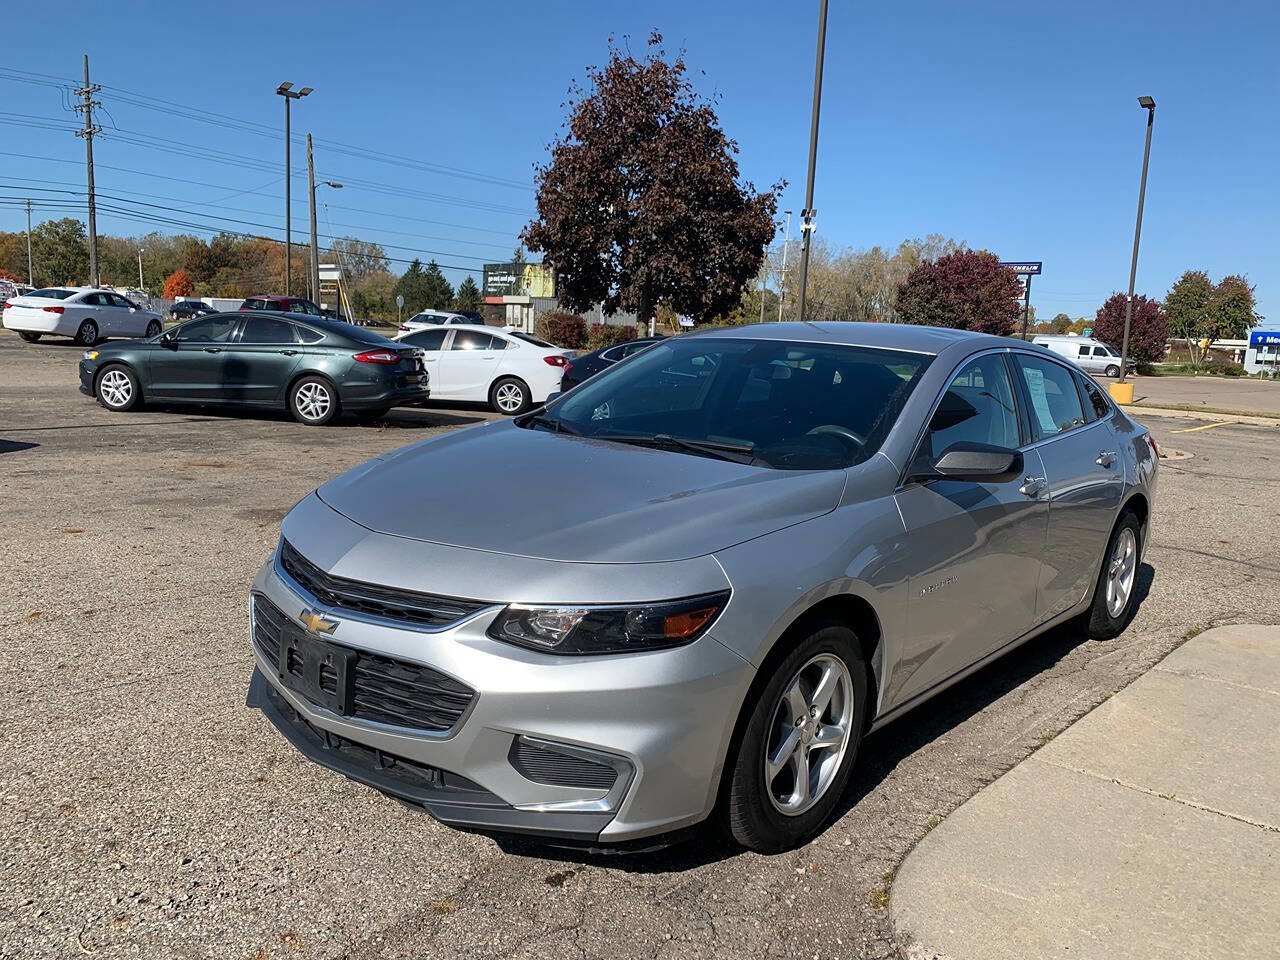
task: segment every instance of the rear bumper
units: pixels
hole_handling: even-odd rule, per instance
[[[391,382],[379,383],[344,384],[339,390],[342,407],[349,410],[376,409],[389,406],[407,406],[422,403],[429,399],[430,393],[429,385],[399,386]]]
[[[76,333],[74,319],[69,320],[63,315],[34,308],[18,307],[3,310],[3,326],[7,329],[26,332],[72,336]]]

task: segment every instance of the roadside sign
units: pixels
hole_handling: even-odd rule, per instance
[[[404,295],[397,294],[395,299],[396,305],[398,309],[402,309],[404,305]]]
[[[1092,337],[1093,328],[1091,327],[1083,327],[1081,335],[1085,337]]]
[[[685,316],[680,316],[678,319],[679,326],[684,327],[694,327],[694,321],[691,317]]]
[[[1037,261],[1035,262],[1023,261],[1021,262],[1002,262],[1000,266],[1012,269],[1016,273],[1020,275],[1041,275],[1043,262]]]

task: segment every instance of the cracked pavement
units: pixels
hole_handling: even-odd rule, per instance
[[[770,857],[743,853],[706,834],[657,854],[592,857],[460,833],[302,759],[243,699],[252,663],[247,641],[247,589],[253,572],[274,547],[282,514],[321,481],[358,462],[416,439],[491,416],[466,408],[395,411],[384,426],[301,427],[280,414],[231,415],[178,406],[113,416],[76,391],[76,348],[0,334],[0,508],[8,589],[0,595],[6,642],[0,650],[0,680],[10,706],[0,718],[0,956],[7,957],[586,957],[888,957],[897,953],[887,909],[894,871],[914,844],[969,796],[1164,657],[1192,628],[1232,622],[1278,622],[1270,594],[1280,516],[1259,506],[1280,491],[1274,430],[1237,425],[1177,436],[1194,421],[1151,417],[1157,441],[1195,454],[1163,465],[1152,540],[1141,575],[1142,604],[1132,626],[1114,642],[1092,643],[1068,626],[1041,637],[867,739],[837,821],[801,850]]]

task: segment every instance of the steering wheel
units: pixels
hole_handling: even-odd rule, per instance
[[[860,448],[865,445],[866,440],[850,428],[837,424],[823,424],[808,431],[806,435],[834,435],[853,442]]]

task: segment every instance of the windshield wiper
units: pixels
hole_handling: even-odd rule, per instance
[[[604,434],[593,434],[594,438],[638,445],[676,447],[697,453],[736,463],[767,465],[765,461],[756,454],[753,444],[708,440],[698,440],[673,436],[665,433],[653,434]]]
[[[518,426],[541,426],[546,427],[557,433],[564,433],[575,436],[580,436],[581,432],[575,428],[569,426],[559,419],[539,414],[519,421]]]

